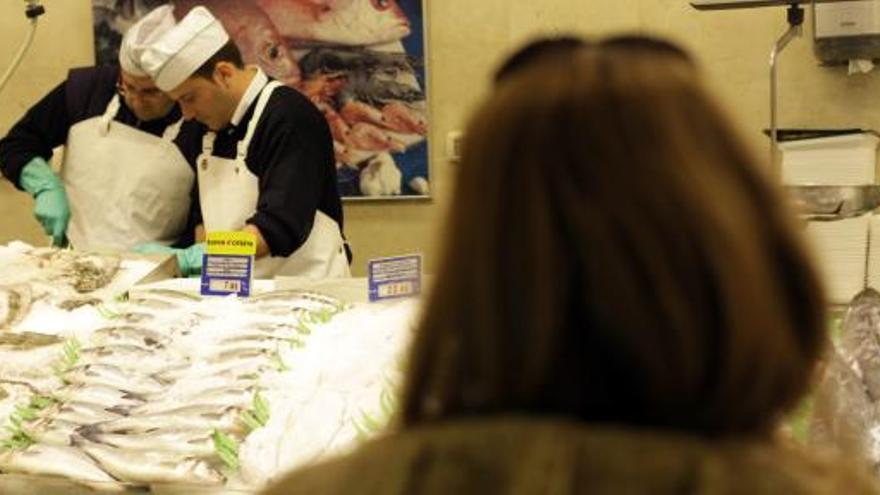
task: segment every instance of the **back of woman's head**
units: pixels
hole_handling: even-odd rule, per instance
[[[764,433],[803,393],[824,340],[822,299],[818,284],[779,193],[764,180],[731,126],[702,87],[694,64],[676,46],[660,41],[643,44],[623,37],[624,42],[599,44],[537,62],[502,81],[475,114],[467,130],[441,264],[411,352],[402,418],[405,425],[445,418],[503,413],[566,415],[582,420],[691,431],[707,435]]]

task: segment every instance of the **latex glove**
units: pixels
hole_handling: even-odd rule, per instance
[[[206,247],[205,243],[201,243],[195,244],[187,248],[174,248],[156,243],[148,243],[134,247],[132,251],[142,254],[173,254],[176,256],[179,268],[184,276],[195,276],[201,274],[203,257]]]
[[[53,246],[66,246],[65,234],[70,218],[70,208],[63,184],[59,177],[54,173],[48,163],[42,157],[35,157],[22,169],[20,184],[23,189],[33,195],[35,201],[34,214],[46,233],[52,237]]]

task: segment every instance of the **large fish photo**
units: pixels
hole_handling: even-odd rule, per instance
[[[427,139],[427,113],[422,0],[171,0],[93,0],[96,59],[98,64],[116,64],[119,43],[126,30],[141,17],[160,5],[172,3],[178,20],[197,5],[204,5],[220,20],[241,51],[245,63],[258,65],[271,77],[304,93],[325,115],[333,136],[340,193],[347,198],[385,198],[399,196],[427,196],[430,192]]]

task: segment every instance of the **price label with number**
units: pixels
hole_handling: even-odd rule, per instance
[[[415,296],[421,292],[422,280],[422,275],[421,271],[422,263],[421,255],[411,255],[396,257],[375,259],[368,262],[368,275],[369,297],[370,301],[376,301]]]
[[[246,232],[212,232],[207,235],[207,251],[203,259],[203,265],[201,285],[201,294],[206,295],[221,295],[236,294],[243,297],[250,295],[254,258],[256,251],[256,240],[254,235]]]

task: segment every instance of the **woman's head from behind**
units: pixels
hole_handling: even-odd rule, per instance
[[[644,38],[620,37],[540,60],[501,81],[469,123],[441,264],[412,352],[403,412],[406,425],[443,418],[501,413],[564,415],[583,420],[692,431],[706,435],[767,432],[780,413],[791,406],[804,391],[823,342],[821,294],[793,226],[777,194],[758,173],[749,154],[701,84],[694,63],[672,44]]]

